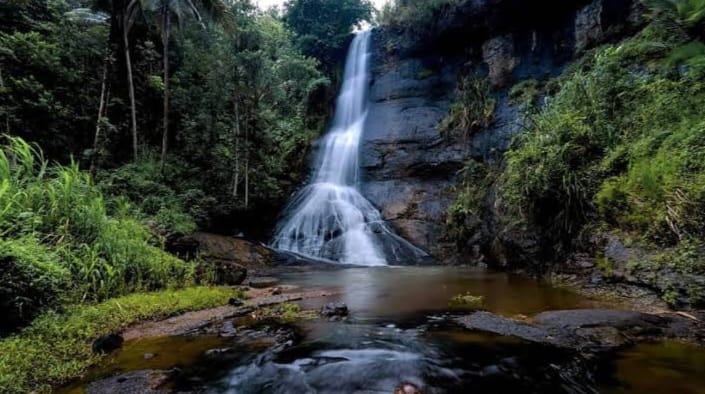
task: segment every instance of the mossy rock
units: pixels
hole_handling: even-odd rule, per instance
[[[479,309],[484,303],[484,296],[479,296],[466,292],[466,293],[453,296],[449,302],[449,306],[453,308],[470,309]]]

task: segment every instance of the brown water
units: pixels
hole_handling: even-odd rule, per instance
[[[702,348],[688,344],[671,341],[639,344],[631,348],[620,352],[614,362],[616,370],[616,385],[602,387],[604,391],[610,393],[683,393],[701,394],[705,393],[705,352]]]
[[[281,275],[283,282],[308,287],[331,287],[342,290],[340,295],[331,299],[347,303],[357,320],[382,320],[386,318],[401,318],[431,312],[445,311],[449,309],[449,301],[455,295],[467,293],[483,297],[482,308],[497,313],[510,316],[520,314],[528,315],[551,309],[565,309],[595,306],[599,304],[568,290],[554,287],[527,277],[503,273],[491,273],[476,269],[453,267],[384,267],[382,268],[356,268],[319,272],[300,272]],[[315,307],[319,300],[303,304]]]
[[[172,337],[131,342],[93,371],[87,379],[72,386],[72,392],[80,392],[87,381],[137,369],[168,369],[179,366],[170,387],[184,392],[233,393],[391,393],[400,382],[410,382],[424,388],[425,393],[633,393],[705,393],[705,352],[702,348],[671,342],[638,345],[601,361],[599,371],[585,369],[572,354],[511,338],[467,331],[448,323],[444,315],[462,312],[448,305],[453,296],[466,293],[482,297],[482,308],[507,316],[524,317],[546,310],[606,306],[601,303],[525,277],[460,268],[438,267],[389,268],[385,267],[295,272],[280,275],[283,283],[309,288],[326,287],[341,290],[336,299],[349,305],[351,315],[346,322],[332,322],[321,319],[302,321],[293,326],[264,323],[239,331],[236,336],[225,338],[216,336]],[[308,300],[300,304],[305,308],[317,308],[332,298]],[[283,330],[293,333],[283,340],[274,333]],[[206,352],[215,348],[227,348],[222,352]]]

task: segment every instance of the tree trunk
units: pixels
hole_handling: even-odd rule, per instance
[[[10,114],[6,112],[5,121],[5,130],[3,130],[3,134],[4,133],[10,134],[11,130],[10,129]],[[0,68],[0,88],[4,89],[5,87],[4,80],[2,74],[2,68]]]
[[[136,119],[136,104],[131,61],[127,28],[127,23],[126,20],[123,24],[122,32],[123,38],[124,53],[126,64],[128,89],[130,102],[131,118],[131,124],[133,155],[134,160],[137,161],[139,155],[138,146],[137,117]]]
[[[162,6],[163,18],[162,34],[163,42],[163,80],[164,84],[163,103],[163,132],[162,139],[161,162],[161,169],[163,170],[166,158],[168,146],[169,116],[169,66],[168,49],[170,25],[170,10],[168,6],[168,2],[164,1]]]
[[[107,54],[103,64],[103,70],[102,74],[101,87],[100,97],[96,127],[94,138],[93,148],[93,152],[91,157],[90,170],[90,174],[95,174],[96,164],[96,158],[99,144],[101,127],[104,109],[105,109],[107,72],[109,59]]]
[[[245,209],[247,209],[249,204],[249,137],[249,129],[246,121],[245,130],[245,170],[244,168],[245,184],[244,197]]]
[[[234,171],[233,192],[233,196],[236,200],[238,196],[239,178],[240,173],[239,166],[239,136],[240,132],[239,119],[239,106],[238,99],[239,98],[235,97],[234,109],[235,115],[234,139],[235,149],[235,160]]]

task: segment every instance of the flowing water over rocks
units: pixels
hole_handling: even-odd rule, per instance
[[[670,337],[684,338],[703,329],[684,318],[605,309],[614,305],[584,298],[568,290],[552,287],[525,277],[456,267],[377,267],[304,270],[277,275],[284,293],[325,287],[327,296],[308,298],[299,302],[301,309],[316,311],[331,303],[348,305],[349,315],[344,319],[333,319],[323,316],[286,323],[246,316],[226,319],[177,336],[128,340],[123,348],[90,373],[87,382],[72,386],[75,392],[103,393],[284,393],[289,394],[392,393],[404,383],[425,393],[630,393],[661,392],[672,383],[679,393],[701,393],[703,381],[699,375],[705,362],[703,347],[663,340]],[[473,294],[482,300],[470,308],[448,304],[456,294]],[[637,373],[641,367],[649,371],[648,378]],[[657,341],[641,344],[642,339]]]
[[[330,130],[323,140],[323,146],[312,182],[295,195],[287,210],[286,216],[277,229],[272,246],[277,249],[288,251],[316,258],[349,264],[373,266],[414,262],[425,257],[426,253],[415,247],[391,231],[376,208],[358,192],[359,172],[358,158],[360,141],[367,116],[367,93],[369,82],[369,55],[370,31],[357,33],[351,45],[345,68],[344,80],[337,103],[335,116]]]

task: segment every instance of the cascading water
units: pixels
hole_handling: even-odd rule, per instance
[[[360,141],[367,115],[367,91],[369,80],[369,47],[371,31],[364,31],[356,34],[347,57],[342,88],[336,104],[335,116],[330,130],[323,141],[317,168],[310,183],[295,195],[287,209],[285,217],[278,227],[272,246],[278,249],[316,258],[357,265],[385,265],[391,262],[407,262],[427,256],[424,252],[394,234],[384,222],[379,212],[356,190],[359,181],[358,160]]]

